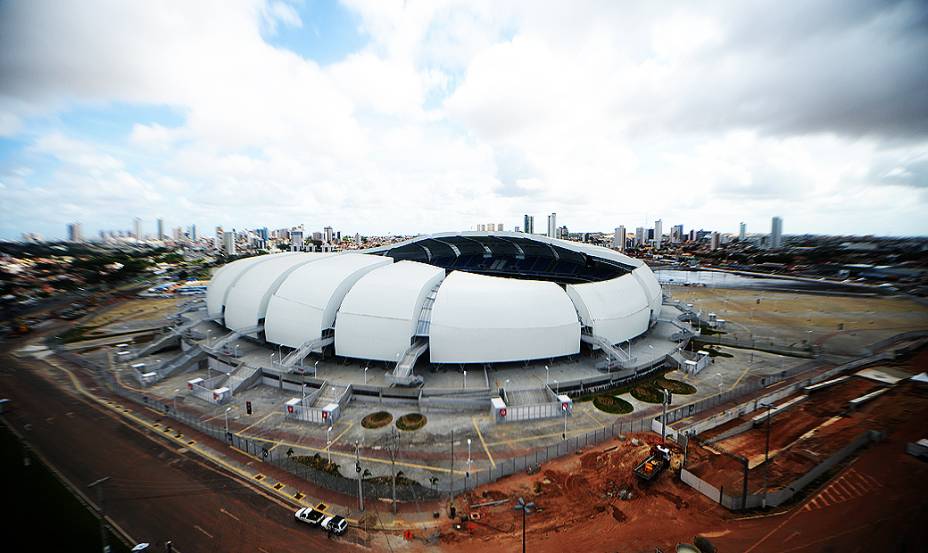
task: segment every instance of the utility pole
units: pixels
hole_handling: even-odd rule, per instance
[[[90,483],[87,487],[91,488],[97,487],[98,504],[100,513],[100,529],[102,549],[103,553],[110,553],[110,547],[108,543],[108,538],[106,530],[104,496],[103,484],[111,478],[107,476]]]
[[[362,483],[363,477],[361,473],[361,469],[359,453],[360,449],[360,443],[357,439],[355,442],[356,450],[356,472],[358,476],[358,488],[359,506],[359,510],[363,512],[364,510],[363,496],[363,492]]]
[[[454,501],[454,443],[453,428],[451,431],[451,457],[450,484],[449,518],[453,519],[455,514]]]
[[[666,433],[666,425],[667,407],[669,402],[668,393],[666,389],[662,388],[663,400],[662,404],[663,404],[662,416],[661,429],[662,443],[666,442],[665,441]]]
[[[392,503],[394,516],[397,512],[396,487],[396,477],[395,460],[398,453],[399,445],[399,435],[394,426],[390,438],[390,442],[387,447],[391,457],[392,483]]]
[[[763,484],[764,492],[762,500],[762,508],[766,509],[768,489],[769,459],[769,451],[771,428],[771,409],[773,405],[769,403],[763,405],[767,408],[766,427],[766,432],[764,472],[764,479]]]

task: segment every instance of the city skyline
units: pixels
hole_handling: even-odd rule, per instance
[[[0,238],[17,239],[24,231],[63,238],[65,221],[81,221],[86,230],[108,228],[128,213],[149,221],[163,215],[201,228],[271,226],[315,220],[364,233],[412,234],[467,228],[476,220],[503,222],[512,229],[525,213],[557,213],[590,229],[611,229],[619,222],[650,227],[657,218],[705,228],[766,228],[773,213],[789,214],[791,233],[928,235],[927,95],[917,93],[928,79],[928,35],[906,22],[922,20],[924,5],[916,2],[763,6],[724,2],[697,10],[686,3],[651,5],[479,4],[277,2],[246,3],[192,4],[5,2],[0,7],[0,161]],[[98,19],[115,23],[100,30]]]

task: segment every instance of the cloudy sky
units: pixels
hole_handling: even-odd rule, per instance
[[[535,214],[538,229],[549,211],[573,231],[633,228],[662,217],[664,224],[734,232],[743,220],[750,231],[767,232],[771,215],[783,216],[785,232],[928,235],[928,2],[811,1],[599,2],[384,0],[244,0],[240,1],[6,0],[0,2],[0,238],[18,239],[21,232],[39,232],[50,238],[64,236],[66,222],[80,221],[91,236],[99,229],[128,229],[137,215],[153,233],[155,217],[163,217],[169,227],[196,224],[202,233],[216,225],[239,228],[330,225],[347,233],[408,233],[466,229],[481,223],[521,224],[522,213]]]

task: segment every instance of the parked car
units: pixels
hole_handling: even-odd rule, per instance
[[[348,525],[345,518],[337,515],[326,517],[322,522],[321,526],[325,529],[337,535],[341,535],[346,532]]]
[[[323,512],[309,507],[299,509],[295,514],[296,521],[304,522],[312,526],[319,526],[327,516]]]

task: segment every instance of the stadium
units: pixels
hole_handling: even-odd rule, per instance
[[[658,321],[662,307],[662,290],[653,272],[642,262],[602,247],[513,232],[463,232],[426,235],[396,244],[349,254],[291,252],[248,258],[230,263],[216,272],[207,290],[207,317],[228,329],[229,335],[211,346],[215,350],[242,336],[279,348],[278,365],[293,369],[313,352],[361,362],[383,362],[394,367],[386,379],[390,385],[420,385],[423,379],[414,372],[418,360],[427,358],[431,366],[481,364],[501,367],[575,356],[583,349],[602,358],[600,369],[623,368],[634,364],[630,341],[647,333]]]

